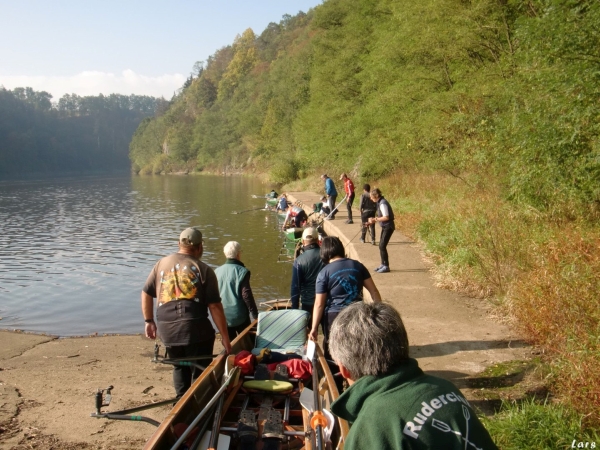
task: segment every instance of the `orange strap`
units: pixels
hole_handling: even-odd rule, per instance
[[[316,431],[317,426],[321,426],[324,428],[327,424],[327,420],[323,413],[319,411],[315,411],[310,421],[311,428]]]

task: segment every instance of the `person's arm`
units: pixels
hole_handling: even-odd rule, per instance
[[[300,291],[300,279],[299,268],[296,261],[294,261],[292,269],[292,276],[290,297],[291,305],[291,309],[299,309]]]
[[[381,296],[372,278],[369,278],[364,280],[363,284],[366,289],[367,289],[371,296],[373,303],[378,303],[382,301]]]
[[[212,318],[218,329],[221,335],[221,340],[227,354],[231,353],[231,346],[229,337],[227,329],[227,325],[225,316],[222,304],[219,301],[214,303],[209,303],[208,305]]]
[[[381,205],[380,210],[382,214],[382,216],[380,217],[369,218],[369,223],[381,222],[385,222],[389,221],[389,213],[385,205]]]
[[[145,321],[148,320],[153,320],[150,322],[145,322],[145,336],[151,339],[156,339],[156,324],[154,321],[154,304],[153,297],[146,293],[147,292],[141,291],[141,307],[143,315]]]
[[[287,224],[287,223],[291,214],[291,209],[288,209],[287,213],[283,222],[282,229],[284,231]]]
[[[251,275],[249,271],[244,277],[240,285],[242,298],[244,301],[249,311],[251,321],[252,321],[258,318],[258,311],[252,291],[250,285],[250,277]]]
[[[326,304],[327,295],[325,292],[321,294],[316,294],[315,303],[313,309],[312,328],[309,334],[309,338],[317,343],[318,335],[318,327],[320,323],[323,316],[324,311]]]

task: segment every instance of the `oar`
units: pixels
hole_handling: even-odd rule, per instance
[[[311,420],[311,426],[315,432],[316,438],[316,446],[318,450],[324,450],[323,433],[323,427],[328,423],[322,411],[319,399],[319,392],[318,377],[316,363],[317,354],[316,353],[316,346],[315,342],[309,340],[307,346],[307,358],[310,359],[312,367],[313,395],[314,409]]]
[[[219,389],[198,415],[196,417],[171,448],[171,450],[177,450],[198,423],[206,414],[213,404],[217,402],[221,397],[230,383],[235,377],[239,371],[239,367],[235,367],[230,373]]]
[[[259,210],[264,209],[266,208],[263,206],[259,207],[258,207],[246,210],[240,211],[239,212],[233,211],[232,214],[239,214],[251,211]]]

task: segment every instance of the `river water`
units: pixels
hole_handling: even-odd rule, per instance
[[[150,177],[123,176],[119,177],[62,179],[36,182],[16,182],[0,184],[0,321],[0,327],[63,336],[115,333],[129,334],[143,332],[143,323],[140,307],[140,292],[150,270],[159,258],[177,251],[178,234],[186,227],[196,226],[203,231],[205,243],[202,260],[214,268],[224,262],[223,247],[229,240],[236,240],[242,244],[242,260],[252,272],[251,284],[257,302],[290,296],[291,264],[281,257],[282,236],[277,230],[277,218],[274,213],[258,210],[241,212],[263,206],[264,200],[251,198],[252,194],[261,195],[271,190],[254,178],[205,176],[162,176]]]

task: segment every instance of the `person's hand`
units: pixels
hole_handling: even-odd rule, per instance
[[[229,339],[222,338],[221,341],[222,344],[225,350],[226,355],[229,355],[231,352],[232,348]]]
[[[318,336],[318,329],[313,329],[309,332],[308,337],[309,339],[315,342],[317,342]]]
[[[156,337],[156,326],[155,322],[149,322],[145,323],[145,336],[150,339],[155,339]]]

